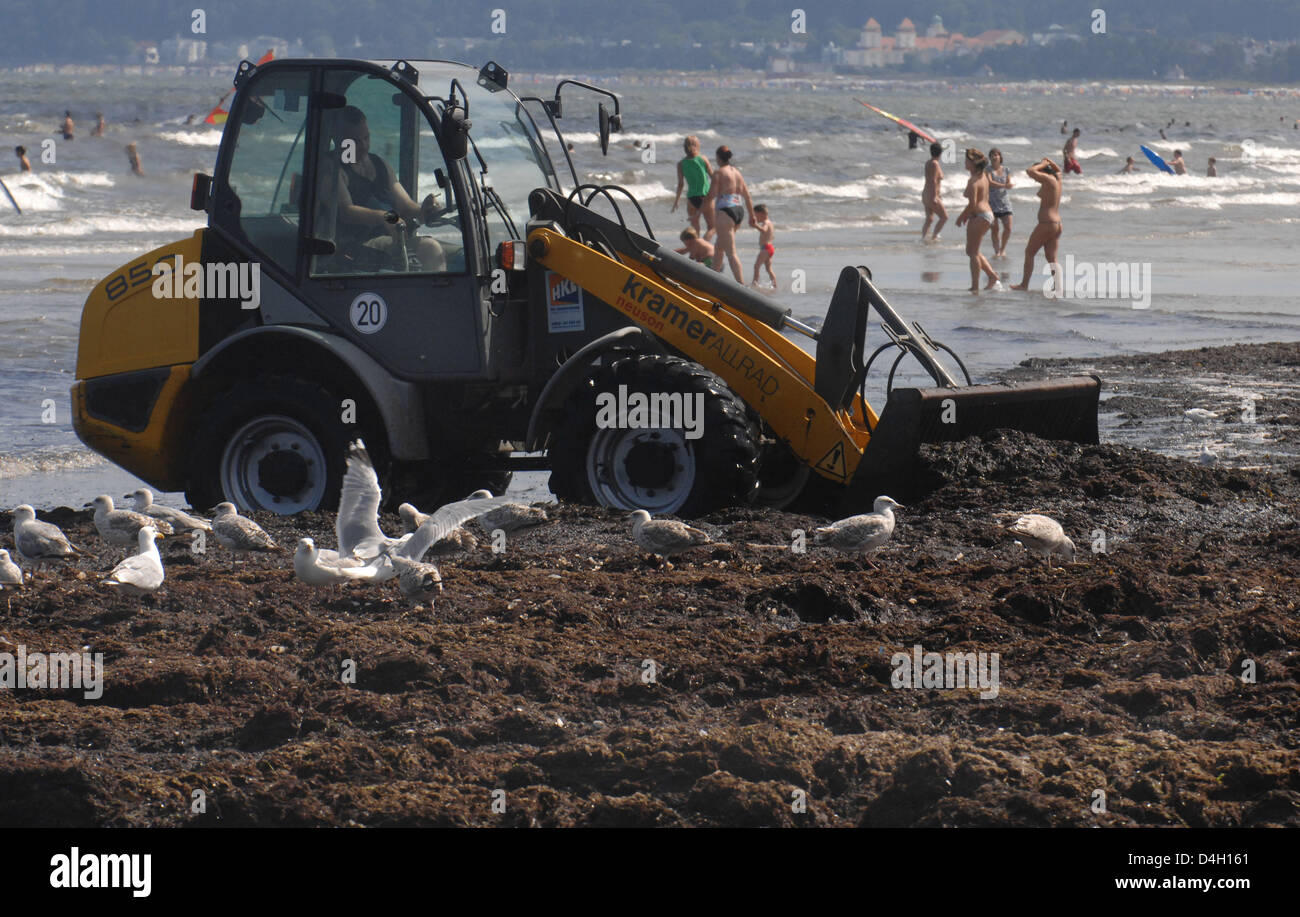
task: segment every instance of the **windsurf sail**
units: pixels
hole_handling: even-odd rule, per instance
[[[860,104],[869,109],[891,120],[915,133],[932,144],[938,139],[921,128],[906,120],[858,99],[854,99]]]
[[[204,124],[221,125],[225,123],[230,112],[223,107],[226,101],[235,90],[230,89],[222,98],[204,120]],[[274,59],[274,49],[269,49],[257,62],[258,67]]]
[[[1162,157],[1143,144],[1140,149],[1153,164],[1163,171],[1170,174],[1176,174],[1174,169],[1165,162]]]
[[[3,180],[0,180],[0,187],[9,201],[18,213],[20,215],[22,215],[21,208],[13,197]]]

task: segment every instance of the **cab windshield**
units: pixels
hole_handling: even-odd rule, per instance
[[[413,65],[419,70],[419,88],[424,95],[446,98],[452,78],[458,79],[468,99],[471,147],[465,164],[479,185],[484,180],[480,174],[486,165],[486,182],[495,192],[516,233],[523,234],[529,216],[528,195],[538,187],[560,188],[552,162],[536,125],[522,102],[510,90],[490,91],[477,83],[477,71],[466,66],[439,62],[415,61]],[[495,209],[489,205],[489,224],[493,242],[513,237]],[[440,112],[441,106],[434,102],[434,109]]]

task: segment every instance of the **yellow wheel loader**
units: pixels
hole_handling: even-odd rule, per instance
[[[336,504],[348,441],[364,437],[391,497],[428,505],[484,486],[500,493],[515,470],[550,470],[551,489],[562,499],[690,516],[740,502],[782,507],[807,494],[855,510],[886,489],[905,497],[919,444],[1005,426],[1057,438],[1096,442],[1099,380],[1088,376],[1028,386],[973,386],[956,356],[894,311],[862,267],[844,267],[820,329],[795,321],[787,308],[659,245],[638,203],[623,189],[580,184],[559,129],[565,89],[597,92],[601,150],[622,119],[618,96],[589,84],[564,79],[549,98],[516,96],[504,68],[437,61],[277,60],[258,67],[243,61],[212,176],[196,175],[190,205],[209,214],[206,229],[133,260],[95,287],[83,310],[73,398],[76,429],[85,444],[163,491],[183,490],[196,508],[228,500],[245,509],[290,513]],[[867,372],[883,354],[920,360],[936,387],[892,389],[879,413],[864,397]],[[879,326],[880,343],[868,357],[868,331]],[[571,191],[563,193],[556,162],[565,165]]]

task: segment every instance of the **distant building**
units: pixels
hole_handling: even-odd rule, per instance
[[[190,65],[205,60],[207,51],[207,42],[198,40],[176,37],[162,41],[158,51],[161,62],[174,65]]]
[[[1026,43],[1026,36],[1014,30],[987,30],[979,35],[970,37],[946,29],[940,16],[934,15],[923,36],[918,36],[915,26],[908,17],[900,23],[894,36],[884,36],[877,20],[871,17],[861,30],[856,47],[845,49],[838,54],[838,62],[843,68],[864,69],[902,65],[909,54],[919,54],[924,61],[939,55],[976,53],[993,47]]]

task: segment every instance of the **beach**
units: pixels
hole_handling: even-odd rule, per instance
[[[143,601],[110,596],[95,584],[122,552],[101,545],[84,510],[46,511],[89,556],[22,593],[4,592],[0,631],[12,649],[103,653],[103,697],[39,689],[0,692],[0,822],[13,826],[348,825],[494,826],[675,825],[1296,826],[1297,578],[1300,573],[1300,466],[1293,458],[1207,465],[1120,444],[1080,446],[998,431],[962,443],[929,446],[891,542],[870,559],[790,549],[792,533],[823,523],[805,515],[733,507],[699,521],[719,542],[663,565],[634,546],[623,514],[569,505],[551,506],[552,524],[511,535],[504,554],[479,551],[441,563],[445,590],[432,607],[411,608],[393,586],[313,590],[294,580],[289,554],[234,561],[218,548],[203,557],[166,544],[164,589]],[[1170,351],[1103,368],[1129,401],[1113,406],[1118,422],[1179,423],[1183,404],[1173,397],[1158,413],[1147,378],[1175,387],[1224,371],[1242,385],[1289,394],[1259,401],[1259,425],[1294,413],[1300,346]],[[996,513],[1041,512],[1059,519],[1081,549],[1075,563],[1048,568],[998,529]],[[997,658],[993,689],[918,685],[899,675],[901,663],[929,653]],[[283,546],[306,534],[332,545],[332,516],[257,517]],[[1225,416],[1215,434],[1225,440],[1243,420]],[[1050,367],[1053,374],[1087,368],[1078,362]]]

